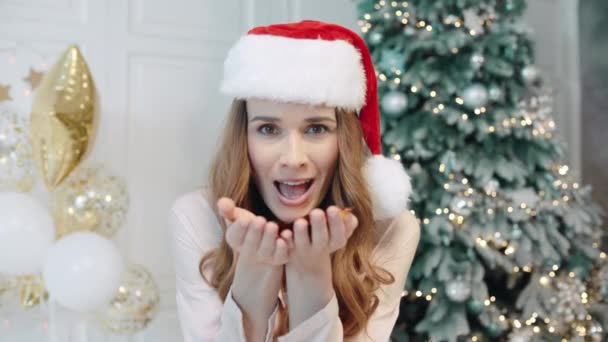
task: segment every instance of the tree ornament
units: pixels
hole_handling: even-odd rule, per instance
[[[493,178],[489,180],[484,187],[484,190],[487,195],[492,195],[492,194],[497,192],[499,187],[499,182],[495,179]]]
[[[467,301],[467,309],[473,314],[479,314],[482,310],[484,305],[483,302],[474,298],[472,298]]]
[[[396,50],[387,50],[382,50],[382,55],[378,66],[385,70],[398,69],[403,69],[404,65],[404,58],[403,53]]]
[[[517,240],[521,238],[523,232],[522,231],[519,227],[519,225],[515,225],[511,233],[511,238],[515,240]]]
[[[454,302],[465,302],[471,295],[472,290],[469,283],[462,280],[456,279],[458,280],[452,280],[447,283],[446,288],[446,294],[449,299]]]
[[[540,75],[540,71],[539,70],[536,66],[532,65],[528,65],[522,69],[521,74],[522,78],[526,84],[530,85],[536,83],[539,79]]]
[[[479,83],[475,83],[467,87],[463,92],[463,99],[466,106],[472,109],[478,108],[482,107],[486,105],[488,101],[488,92],[485,86]]]
[[[380,44],[383,39],[383,35],[381,32],[373,31],[375,32],[371,32],[369,36],[369,41],[371,45],[375,45]]]
[[[471,214],[472,201],[471,201],[465,197],[460,195],[456,195],[452,200],[450,207],[452,211],[460,215],[467,216]]]
[[[509,342],[527,342],[531,341],[534,336],[534,333],[531,327],[522,327],[521,328],[514,330],[509,334],[508,339]]]
[[[587,330],[587,337],[588,335],[590,341],[594,342],[598,342],[605,341],[604,338],[604,330],[601,324],[596,320],[592,320]]]
[[[493,85],[488,88],[489,99],[496,102],[502,101],[504,99],[504,95],[503,91],[500,87],[496,85]]]
[[[406,26],[403,30],[404,34],[408,36],[412,36],[416,34],[416,29],[410,26]]]
[[[393,117],[397,117],[403,113],[406,110],[408,102],[407,97],[403,92],[397,91],[390,91],[382,97],[381,104],[382,113],[388,116]]]
[[[476,52],[477,53],[473,53],[471,57],[471,65],[477,70],[479,70],[485,61],[485,58],[483,54]]]

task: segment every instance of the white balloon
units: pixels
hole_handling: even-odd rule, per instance
[[[55,230],[53,220],[46,208],[29,194],[15,192],[0,192],[0,272],[18,276],[39,273],[42,269],[47,251],[52,244],[55,236]]]
[[[43,272],[45,283],[50,296],[60,304],[75,311],[84,312],[90,311],[100,308],[110,300],[118,289],[124,269],[124,261],[117,247],[109,240],[95,233],[89,232],[76,232],[63,237],[50,248]]]

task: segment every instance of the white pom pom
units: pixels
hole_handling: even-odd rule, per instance
[[[372,199],[373,207],[374,219],[379,220],[395,217],[400,213],[407,208],[408,200],[411,190],[410,178],[400,162],[396,160],[387,158],[381,155],[372,155],[366,162],[363,168],[363,173],[367,181]]]

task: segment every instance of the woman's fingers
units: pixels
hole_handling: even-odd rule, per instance
[[[297,219],[293,225],[294,235],[294,244],[296,249],[302,250],[310,247],[310,240],[308,230],[308,222],[303,219]]]
[[[232,199],[225,197],[223,197],[218,200],[217,205],[219,214],[231,223],[242,217],[243,218],[253,219],[256,216],[248,210],[241,208],[236,205]]]
[[[247,227],[242,225],[238,222],[236,222],[231,224],[228,228],[226,232],[226,241],[231,247],[237,251],[241,251],[241,246],[243,245],[245,236],[247,231]]]
[[[259,245],[263,235],[263,227],[257,226],[249,225],[250,220],[242,218],[238,218],[237,222],[246,226],[248,226],[247,232],[244,241],[242,248],[244,254],[250,255],[254,255],[257,251]]]
[[[275,265],[280,265],[286,263],[288,260],[288,250],[289,248],[287,243],[281,238],[277,239],[276,240],[276,248],[274,252],[274,255]]]
[[[327,214],[330,226],[330,230],[329,247],[331,251],[334,251],[345,246],[347,239],[347,233],[345,229],[345,225],[343,220],[340,214],[340,209],[335,206],[330,206],[327,210]]]
[[[260,243],[258,250],[258,255],[265,259],[270,260],[272,257],[275,249],[276,239],[278,231],[278,227],[275,223],[271,222],[266,222],[262,217],[258,217],[256,220],[257,222],[258,218],[262,220],[260,226],[263,227],[263,236]]]
[[[311,235],[312,245],[317,247],[318,249],[322,249],[328,247],[329,238],[329,234],[327,226],[326,216],[324,211],[320,209],[315,209],[310,213],[311,223]]]
[[[219,214],[226,219],[230,221],[236,221],[235,205],[234,201],[232,199],[225,197],[223,197],[218,200],[217,205]]]
[[[288,248],[290,249],[294,247],[293,234],[292,230],[288,229],[284,229],[280,234],[281,238],[286,242]]]

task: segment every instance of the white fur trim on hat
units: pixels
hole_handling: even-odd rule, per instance
[[[367,181],[372,199],[374,219],[379,220],[395,217],[407,208],[408,200],[411,190],[410,178],[400,161],[387,158],[381,155],[373,155],[367,159],[363,169],[363,173]]]
[[[307,103],[315,105],[320,104],[354,110],[358,110],[365,104],[366,88],[365,74],[359,51],[352,45],[343,40],[299,39],[268,35],[250,34],[242,37],[230,50],[224,63],[224,75],[220,89],[222,93],[243,99],[256,97],[285,102]]]

